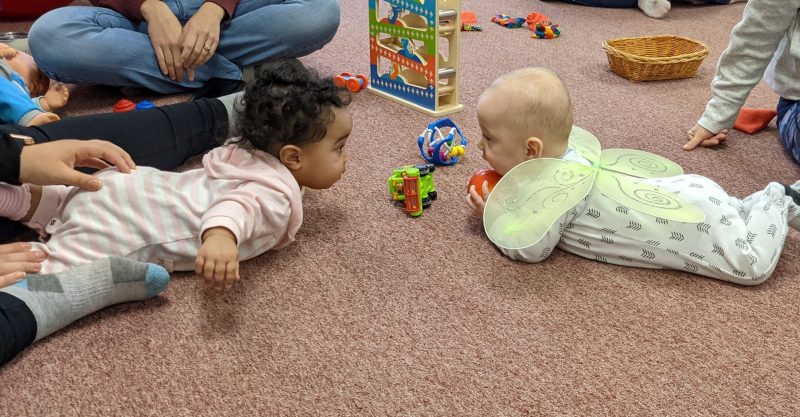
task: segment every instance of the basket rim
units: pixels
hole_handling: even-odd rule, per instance
[[[705,43],[687,37],[676,35],[652,35],[650,36],[628,37],[620,38],[616,38],[604,40],[602,46],[607,52],[616,54],[642,62],[671,60],[682,59],[692,57],[696,58],[705,57],[709,51]],[[610,42],[615,42],[631,40],[640,40],[645,39],[656,40],[665,38],[672,39],[677,39],[684,40],[697,45],[702,49],[698,51],[673,56],[649,57],[638,55],[623,51],[610,44]]]

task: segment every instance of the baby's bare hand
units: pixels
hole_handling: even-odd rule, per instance
[[[469,192],[466,197],[467,203],[472,210],[472,213],[477,216],[482,217],[485,205],[486,199],[490,193],[488,187],[488,181],[484,181],[482,185],[482,195],[487,197],[482,197],[477,191],[474,185],[470,186]]]
[[[197,275],[204,277],[206,286],[219,291],[230,289],[236,281],[240,279],[239,272],[238,249],[234,238],[228,233],[212,234],[207,234],[206,238],[199,251],[196,260],[196,267],[195,271]]]

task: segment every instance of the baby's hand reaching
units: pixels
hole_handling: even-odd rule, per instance
[[[239,280],[239,273],[238,250],[235,236],[227,229],[222,227],[215,227],[207,230],[203,235],[203,242],[196,259],[196,274],[204,277],[206,285],[218,291],[230,289],[235,281]]]
[[[51,112],[63,108],[67,103],[69,96],[69,89],[65,84],[54,82],[52,82],[48,90],[45,94],[43,99],[40,100],[40,104],[43,109]]]
[[[477,191],[474,185],[470,186],[469,192],[466,197],[467,204],[469,205],[472,210],[473,214],[482,217],[486,200],[484,196],[488,197],[490,193],[489,188],[488,181],[484,181],[482,184],[482,195]]]

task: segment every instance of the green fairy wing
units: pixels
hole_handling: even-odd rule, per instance
[[[500,179],[487,200],[483,216],[485,232],[492,242],[505,249],[521,249],[531,246],[541,239],[559,218],[581,201],[592,188],[596,169],[579,163],[557,159],[541,158],[527,161],[515,167]]]
[[[677,164],[666,158],[648,152],[629,149],[610,149],[603,150],[599,159],[601,168],[603,169],[617,172],[640,178],[658,178],[675,176],[684,174],[682,168]]]
[[[579,154],[593,164],[600,160],[601,148],[600,142],[598,140],[594,135],[582,128],[573,125],[569,138],[569,144],[574,147]]]
[[[705,214],[693,204],[679,197],[672,192],[656,185],[647,183],[641,179],[601,169],[596,176],[595,184],[602,193],[622,205],[649,215],[673,221],[688,223],[702,223],[705,219]]]

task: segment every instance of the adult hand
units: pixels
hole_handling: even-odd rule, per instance
[[[159,0],[145,0],[140,9],[144,18],[148,24],[148,34],[155,52],[159,66],[163,75],[167,75],[172,80],[178,82],[183,80],[184,76],[183,66],[180,59],[181,55],[181,37],[182,27],[179,21],[166,4]]]
[[[46,257],[46,253],[38,250],[32,252],[30,243],[12,243],[0,245],[0,288],[10,285],[24,278],[26,272],[37,273],[41,268],[41,263]]]
[[[689,140],[683,147],[684,150],[691,150],[698,146],[708,147],[717,145],[726,141],[728,136],[728,129],[724,129],[716,134],[709,131],[698,124],[697,124],[687,132]]]
[[[115,165],[122,173],[129,173],[136,167],[128,153],[112,143],[98,140],[61,140],[52,142],[27,146],[23,147],[20,158],[20,165],[19,182],[43,185],[61,184],[77,186],[90,191],[95,191],[101,189],[101,184],[98,179],[90,175],[76,171],[74,167],[88,167],[102,169]]]
[[[194,81],[196,68],[205,64],[214,54],[218,45],[220,34],[220,25],[226,13],[225,9],[213,2],[205,2],[183,28],[182,33],[182,51],[180,59],[188,74],[188,80]]]

